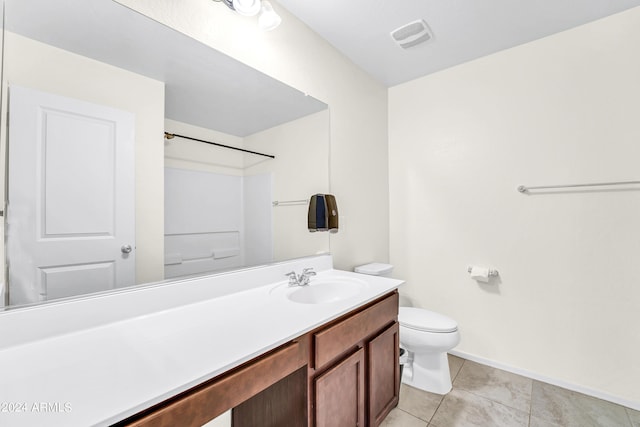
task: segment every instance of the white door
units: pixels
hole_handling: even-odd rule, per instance
[[[7,227],[7,261],[9,272],[9,304],[23,304],[112,289],[135,283],[134,147],[134,117],[132,113],[12,85],[9,90],[9,140]]]

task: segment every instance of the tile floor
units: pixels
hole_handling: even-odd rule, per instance
[[[453,387],[452,391],[445,396],[422,391],[402,384],[399,404],[383,422],[382,427],[567,427],[640,427],[640,412],[615,404],[507,372],[453,356],[449,356]]]

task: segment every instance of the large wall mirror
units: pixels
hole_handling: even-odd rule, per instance
[[[329,119],[328,106],[217,51],[110,0],[5,0],[5,13],[2,92],[2,188],[4,200],[4,279],[0,287],[0,307],[5,309],[87,295],[196,274],[206,274],[329,251],[329,235],[307,231],[307,201],[310,195],[329,191]],[[205,143],[214,142],[247,152]]]

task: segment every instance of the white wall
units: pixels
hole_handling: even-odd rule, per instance
[[[164,208],[165,218],[164,235],[165,253],[165,278],[172,278],[224,269],[243,267],[244,263],[243,246],[244,236],[243,213],[243,177],[239,176],[181,169],[165,168],[165,204]]]
[[[164,84],[160,82],[102,63],[7,32],[5,38],[5,60],[4,77],[5,93],[2,110],[6,111],[6,85],[15,84],[124,110],[134,113],[136,117],[135,124],[136,148],[135,155],[136,185],[136,283],[163,280],[163,149],[159,135],[163,126],[164,108]]]
[[[329,193],[329,111],[325,110],[246,137],[243,143],[246,149],[275,155],[275,159],[261,160],[252,155],[246,155],[245,160],[248,166],[245,170],[245,175],[273,173],[273,201],[309,200],[312,194]],[[286,206],[276,206],[272,208],[273,231],[273,259],[279,261],[329,251],[329,233],[323,232],[309,233],[307,219],[308,204]],[[341,198],[337,200],[339,212],[341,208]]]
[[[640,408],[640,211],[640,189],[625,191],[568,192],[556,194],[522,195],[515,190],[518,185],[581,183],[640,179],[640,7],[630,11],[391,88],[389,94],[391,261],[396,266],[395,275],[409,281],[401,291],[417,305],[449,315],[458,321],[462,336],[458,351],[595,392]],[[500,273],[500,281],[480,286],[469,278],[465,268],[471,264],[495,267]]]
[[[330,106],[331,136],[331,190],[338,199],[342,228],[338,234],[331,236],[331,249],[336,267],[348,269],[359,264],[372,261],[388,261],[388,176],[387,153],[387,90],[362,71],[305,25],[276,4],[274,6],[282,17],[282,24],[275,31],[263,32],[258,29],[256,18],[243,17],[233,13],[221,3],[204,0],[196,0],[188,2],[169,0],[117,0],[117,1],[191,36],[277,79],[321,100]]]
[[[273,216],[272,198],[273,182],[273,173],[243,176],[243,208],[244,230],[244,261],[246,266],[266,264],[274,261]]]
[[[165,277],[170,278],[245,266],[244,199],[244,160],[242,152],[179,137],[165,140],[165,237]],[[165,131],[172,133],[240,148],[244,145],[244,138],[165,118]],[[216,258],[216,250],[224,252],[223,258]]]

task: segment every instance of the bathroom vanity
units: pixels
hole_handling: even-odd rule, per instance
[[[0,414],[0,424],[16,426],[64,425],[69,426],[200,426],[233,407],[233,426],[291,425],[296,426],[377,425],[397,403],[399,384],[398,359],[398,280],[334,270],[331,257],[323,255],[243,270],[170,282],[136,290],[0,313],[0,376],[3,380],[0,395],[1,402],[26,403],[26,412]],[[308,287],[289,287],[285,275],[292,270],[299,272],[310,266],[317,272]],[[30,410],[34,402],[56,403],[50,413]]]
[[[319,426],[333,427],[339,425],[377,426],[398,402],[399,383],[397,311],[398,307],[398,293],[392,292],[384,297],[351,312],[231,371],[200,385],[174,398],[161,403],[117,425],[122,426],[200,426],[233,407],[233,427],[288,426]]]

